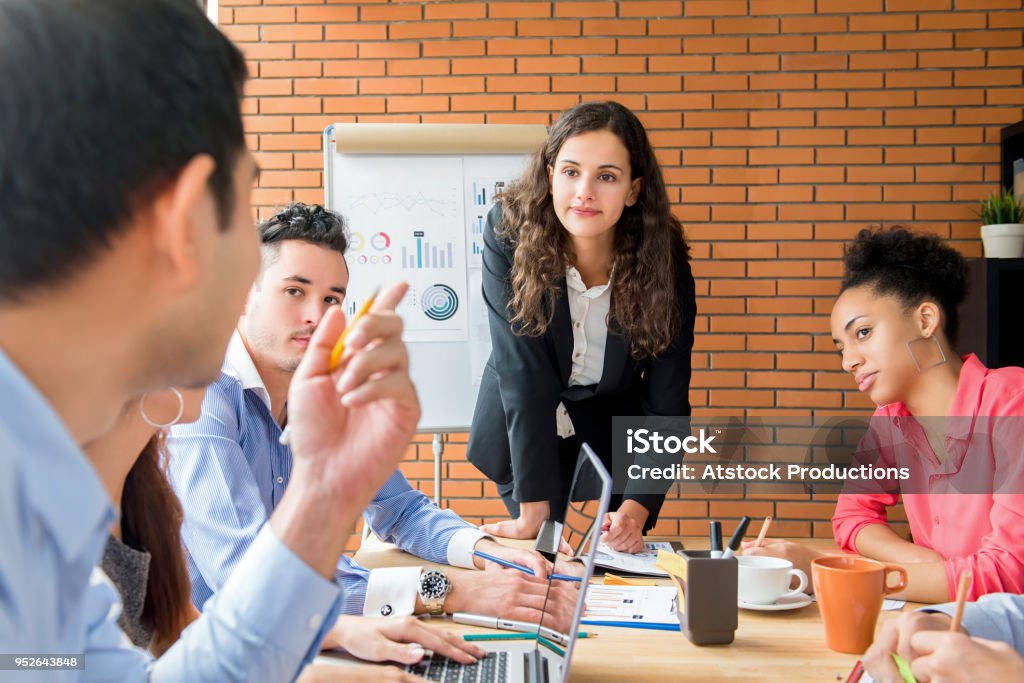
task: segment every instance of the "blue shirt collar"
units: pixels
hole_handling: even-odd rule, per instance
[[[94,547],[97,535],[105,536],[116,515],[98,475],[61,420],[41,393],[0,348],[0,447],[8,450],[20,475],[26,502],[51,533],[64,559],[74,558],[83,553],[91,542]]]

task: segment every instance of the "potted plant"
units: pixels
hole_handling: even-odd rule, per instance
[[[1007,189],[1001,192],[997,191],[980,201],[979,215],[982,221],[981,234],[985,258],[1016,258],[1024,256],[1024,201],[1017,199],[1011,190]]]

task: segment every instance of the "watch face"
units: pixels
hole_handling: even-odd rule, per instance
[[[446,595],[450,584],[447,578],[442,572],[435,570],[425,571],[421,578],[420,587],[420,595],[429,598],[441,598]]]

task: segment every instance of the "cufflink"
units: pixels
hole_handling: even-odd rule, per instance
[[[393,613],[393,609],[390,604],[385,604],[380,607],[380,612],[382,616],[389,616]]]

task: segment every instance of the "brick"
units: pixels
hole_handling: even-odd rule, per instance
[[[435,22],[419,21],[421,22],[391,24],[388,28],[388,37],[393,40],[404,40],[449,38],[452,34],[451,24],[447,22]]]
[[[918,50],[949,49],[953,48],[953,34],[949,32],[921,32],[917,33],[891,34],[885,37],[885,49],[890,50]]]
[[[647,22],[643,20],[619,20],[589,19],[582,22],[582,35],[589,36],[609,36],[619,38],[626,36],[642,36],[647,34]]]
[[[519,95],[515,96],[516,109],[521,111],[526,110],[557,111],[563,110],[579,103],[580,99],[579,95],[573,94],[535,94],[531,95]]]
[[[446,59],[426,59],[406,60],[398,59],[385,62],[387,67],[387,75],[392,77],[411,76],[449,75],[451,69],[451,62]],[[361,63],[368,60],[357,60]]]
[[[821,70],[842,70],[847,68],[847,55],[833,54],[783,54],[782,59],[782,71]]]
[[[648,26],[648,34],[653,36],[660,35],[686,36],[691,35],[710,35],[713,31],[713,24],[711,19],[703,19],[689,18],[687,19],[660,19],[654,22],[650,22]]]
[[[672,72],[683,72],[688,76],[695,72],[705,71],[711,72],[714,58],[710,56],[661,56],[655,56],[648,58],[648,71],[653,72],[667,71]]]
[[[516,36],[516,22],[512,21],[498,20],[486,20],[482,21],[453,21],[453,37],[483,37],[488,38],[502,36]]]
[[[743,37],[687,37],[682,42],[683,52],[689,54],[746,53],[747,38]]]
[[[484,89],[484,76],[476,77],[460,77],[428,78],[423,79],[422,84],[424,94],[444,93],[481,93]]]
[[[779,32],[779,20],[775,18],[757,18],[748,17],[744,18],[725,18],[715,19],[713,23],[713,30],[715,34],[739,35],[746,36],[753,34],[775,34]]]
[[[774,15],[797,14],[815,14],[815,9],[813,0],[750,0],[750,15]]]
[[[516,59],[512,58],[491,57],[485,60],[453,60],[452,65],[452,75],[481,74],[485,75],[496,74],[510,74],[516,72]]]
[[[878,70],[889,71],[895,69],[915,69],[918,65],[918,53],[856,53],[849,56],[849,69],[854,70]]]
[[[852,14],[849,18],[849,31],[854,32],[886,32],[917,31],[917,16],[910,14],[872,14],[862,13],[860,14]]]
[[[619,54],[641,54],[645,55],[664,54],[678,54],[680,50],[680,40],[676,38],[621,38],[617,40]]]
[[[545,18],[551,16],[551,3],[547,2],[487,2],[490,18],[525,19],[523,18]]]
[[[335,78],[319,78],[317,79],[299,79],[294,82],[294,91],[296,95],[352,95],[357,93],[357,83],[366,83],[365,78],[362,82],[355,79]]]
[[[747,13],[746,0],[687,0],[684,4],[684,14],[687,16],[709,16],[713,17],[722,16],[742,16]]]
[[[361,7],[360,22],[377,22],[416,21],[422,19],[423,14],[421,5],[416,4],[394,4],[396,5],[375,6],[369,5]]]
[[[643,57],[618,57],[611,56],[607,57],[583,57],[583,71],[594,73],[610,73],[641,72],[645,71],[645,61]]]
[[[717,93],[713,95],[714,108],[718,110],[727,109],[775,109],[778,105],[778,96],[774,93]]]
[[[487,41],[487,55],[545,55],[551,53],[551,42],[546,39],[497,39]]]
[[[432,3],[425,6],[424,11],[424,18],[428,20],[451,19],[476,19],[486,17],[488,3],[482,2],[475,3]],[[545,5],[548,3],[535,3]]]
[[[748,76],[740,74],[711,74],[707,75],[695,74],[687,74],[682,77],[682,86],[685,91],[713,91],[724,90],[747,91]]]
[[[380,42],[358,43],[358,54],[360,59],[385,59],[418,58],[420,55],[420,45],[417,43],[411,43],[393,42]]]
[[[423,57],[448,57],[471,56],[481,56],[486,54],[486,42],[482,40],[451,40],[453,41],[428,42],[424,43],[422,47]]]
[[[570,2],[566,3],[555,3],[554,16],[559,17],[578,17],[582,18],[597,17],[612,17],[616,16],[616,8],[614,3],[608,2]],[[542,3],[547,5],[550,3]]]
[[[957,49],[952,51],[931,51],[919,53],[918,61],[921,68],[969,67],[984,67],[985,59],[985,52],[976,52]]]
[[[989,29],[985,31],[969,32],[960,31],[955,34],[955,46],[959,49],[979,48],[984,49],[1020,47],[1022,43],[1022,32],[1018,30],[1001,31]]]
[[[779,57],[775,55],[719,55],[714,57],[716,71],[720,72],[739,71],[749,72],[762,71],[775,71],[779,69]]]
[[[667,1],[663,0],[659,1],[653,0],[640,1],[634,0],[627,3],[614,3],[619,5],[619,16],[657,18],[677,16],[681,16],[684,2],[680,0]]]
[[[756,53],[810,52],[814,50],[814,36],[752,36],[749,41],[749,53]]]
[[[551,79],[546,76],[532,76],[516,75],[514,76],[492,76],[486,78],[486,91],[491,92],[526,92],[549,91],[551,87]],[[583,78],[578,76],[576,78]]]
[[[580,76],[578,73],[571,76],[553,76],[551,79],[551,92],[593,92],[599,90],[615,90],[615,76]]]
[[[296,9],[287,7],[261,7],[241,8],[234,9],[233,23],[238,24],[259,24],[282,23],[294,23],[296,16]]]
[[[580,36],[582,23],[577,20],[556,19],[552,20],[518,20],[517,36],[542,36],[546,37],[563,36]]]
[[[414,95],[412,96],[392,96],[387,98],[387,111],[391,113],[439,111],[448,111],[449,107],[449,99],[447,96],[433,95]]]
[[[518,73],[539,73],[543,74],[566,73],[579,73],[580,69],[580,60],[572,57],[521,57],[516,60],[517,70]]]
[[[321,7],[299,7],[296,11],[296,20],[301,23],[321,23],[354,22],[358,20],[358,8],[349,6],[325,6]]]
[[[558,55],[565,54],[577,56],[592,55],[614,54],[616,50],[614,38],[591,38],[557,38],[551,41],[551,53]]]
[[[770,74],[751,74],[749,78],[750,83],[749,90],[804,90],[814,88],[815,75],[808,73],[796,73],[790,74],[778,73]],[[819,78],[825,74],[818,74]]]

